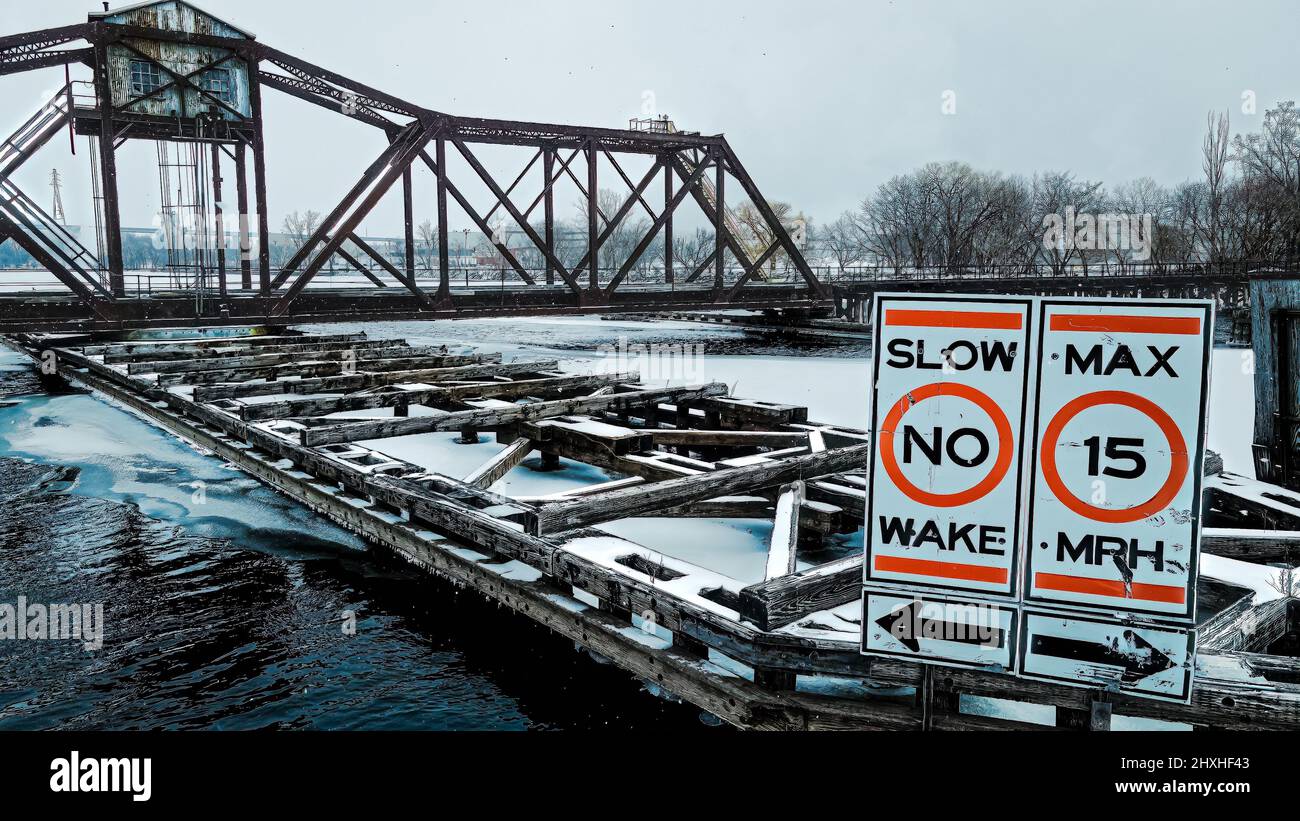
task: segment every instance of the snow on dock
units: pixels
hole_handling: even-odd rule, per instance
[[[1260,576],[1243,585],[1203,577],[1200,651],[1190,705],[1017,679],[1000,670],[941,668],[859,654],[861,555],[829,549],[854,542],[864,514],[868,434],[861,430],[811,421],[802,406],[732,397],[724,384],[649,386],[634,373],[577,374],[559,371],[556,361],[502,362],[501,355],[344,335],[269,334],[213,337],[194,332],[156,341],[26,335],[6,340],[38,361],[51,350],[61,376],[85,384],[424,569],[452,578],[568,637],[662,691],[689,701],[738,726],[771,728],[1086,728],[1098,700],[1112,704],[1117,723],[1140,720],[1221,728],[1300,727],[1300,663],[1266,650],[1295,633],[1300,615],[1294,599],[1265,595]],[[1231,564],[1294,561],[1300,538],[1300,496],[1225,473],[1209,478],[1204,552]],[[761,533],[764,550],[754,551],[752,535]]]

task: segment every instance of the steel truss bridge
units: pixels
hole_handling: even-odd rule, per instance
[[[0,75],[82,63],[95,73],[90,100],[78,95],[67,71],[68,85],[0,147],[0,240],[13,239],[66,287],[57,293],[0,295],[0,328],[7,330],[143,327],[148,325],[350,320],[384,317],[428,318],[508,313],[550,313],[728,306],[803,307],[828,304],[830,292],[814,273],[725,137],[460,117],[420,106],[259,42],[251,36],[230,36],[110,22],[109,12],[92,14],[86,23],[0,37]],[[115,151],[129,138],[211,144],[218,201],[222,155],[235,162],[242,250],[227,263],[224,249],[217,250],[215,283],[205,283],[201,293],[133,294],[123,267]],[[252,253],[249,233],[269,237],[261,97],[267,88],[313,104],[376,128],[384,145],[290,260],[273,270],[266,240]],[[90,252],[11,182],[11,177],[40,147],[67,128],[98,138],[97,170],[102,184],[103,255]],[[449,269],[447,212],[450,199],[487,238],[494,235],[493,215],[521,231],[545,265],[541,270],[525,268],[515,250],[494,236],[495,248],[513,281],[506,288],[454,289]],[[413,247],[412,175],[421,169],[435,177],[437,194],[438,277],[417,282]],[[406,266],[395,264],[360,240],[357,229],[381,198],[400,184],[405,214]],[[578,263],[565,265],[556,251],[554,189],[567,178],[586,201],[586,248]],[[685,268],[673,260],[673,216],[687,199],[694,201],[715,231],[715,244],[705,262]],[[164,87],[114,106],[107,50],[116,44],[161,74]],[[250,114],[240,114],[200,81],[204,70],[231,63],[248,67]],[[199,95],[209,107],[220,105],[222,117],[145,115],[137,104],[169,88]],[[726,196],[735,189],[756,207],[771,243],[757,255],[736,236]],[[624,262],[602,271],[600,250],[614,232],[645,214],[650,224]],[[373,288],[332,289],[312,282],[331,259],[341,258],[363,271]],[[193,71],[181,72],[141,43],[199,47],[221,56]],[[623,287],[635,266],[661,233],[665,246],[660,287]],[[496,179],[477,153],[485,145],[521,148],[521,172],[512,181]],[[598,200],[602,164],[630,192],[617,210],[606,214]],[[800,277],[794,284],[763,284],[762,268],[780,251]],[[448,155],[492,196],[490,208],[481,210],[470,201],[467,183],[448,165]],[[515,189],[530,171],[541,176],[541,193],[524,203]],[[635,180],[624,167],[633,155],[650,168]],[[252,209],[244,156],[252,155]],[[356,257],[369,257],[382,277]]]
[[[1068,293],[1111,295],[1216,295],[1226,306],[1243,304],[1247,279],[1278,266],[1127,265],[1086,269],[813,269],[809,264],[724,136],[665,130],[625,130],[453,116],[417,105],[259,42],[252,35],[230,36],[111,22],[108,11],[85,23],[0,37],[0,75],[64,65],[66,85],[0,146],[0,242],[9,238],[29,253],[64,287],[55,291],[0,292],[0,331],[115,330],[169,325],[289,323],[600,312],[705,310],[729,307],[814,311],[859,319],[872,293],[885,290]],[[123,265],[116,152],[128,138],[204,144],[211,148],[213,200],[221,201],[222,157],[235,165],[240,253],[216,248],[213,277],[183,288],[135,290]],[[271,265],[261,97],[268,88],[376,128],[382,147],[292,257],[276,268]],[[13,173],[65,129],[97,138],[96,170],[101,187],[102,253],[91,252],[11,181]],[[504,273],[500,282],[457,283],[449,259],[449,200],[494,244]],[[361,239],[357,228],[386,193],[400,185],[403,203],[405,258],[397,263]],[[431,173],[436,186],[437,270],[417,275],[412,188],[415,173]],[[575,265],[560,260],[555,217],[555,190],[571,182],[585,201],[585,250]],[[691,199],[714,230],[712,247],[703,262],[684,266],[673,258],[674,214]],[[112,46],[153,67],[164,80],[162,87],[115,105],[110,88],[108,53]],[[249,112],[236,111],[201,82],[203,71],[225,64],[247,66]],[[195,94],[222,117],[184,111],[171,117],[140,113],[140,103],[171,87]],[[759,252],[742,238],[726,197],[735,188],[756,208],[769,241]],[[142,43],[198,47],[215,56],[190,72],[170,67]],[[633,219],[649,221],[627,258],[612,265],[599,252],[617,231],[627,229]],[[480,158],[485,145],[512,148],[521,171],[509,181],[498,180]],[[365,278],[364,287],[336,288],[320,272],[340,259]],[[601,166],[629,193],[610,214],[600,204]],[[664,253],[648,283],[635,270],[657,237],[662,237]],[[504,220],[528,241],[533,267],[495,229]],[[93,70],[90,94],[79,94],[67,67],[82,63]],[[764,275],[765,266],[780,253],[790,273],[780,282]],[[489,192],[489,207],[475,206],[470,188]],[[541,192],[526,197],[520,184],[531,174]],[[629,174],[632,157],[648,171]]]

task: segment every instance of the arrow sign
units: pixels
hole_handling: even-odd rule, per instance
[[[1175,667],[1174,661],[1135,632],[1131,630],[1124,630],[1121,639],[1108,644],[1102,644],[1060,636],[1038,635],[1033,638],[1030,653],[1072,660],[1076,662],[1121,668],[1123,682],[1131,683]]]
[[[1014,670],[1018,613],[1015,608],[974,600],[927,594],[920,596],[900,591],[864,588],[862,653],[904,658],[951,666],[1009,670]]]
[[[922,607],[915,601],[889,613],[874,622],[914,653],[920,653],[919,638],[982,646],[1001,647],[1005,635],[999,627],[979,626],[964,622],[921,616]],[[981,637],[980,632],[988,634]]]
[[[1121,692],[1186,703],[1190,698],[1195,639],[1194,631],[1181,627],[1121,621],[1112,618],[1056,613],[1025,608],[1023,612],[1020,643],[1025,650],[1019,664],[1019,674],[1024,677],[1083,687],[1117,687]]]

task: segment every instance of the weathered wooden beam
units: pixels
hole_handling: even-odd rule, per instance
[[[1278,563],[1300,564],[1300,531],[1268,530],[1257,530],[1207,527],[1202,530],[1201,539],[1202,552],[1243,561],[1263,564]]]
[[[799,480],[860,468],[866,464],[870,446],[862,445],[763,463],[746,467],[731,468],[613,491],[594,498],[552,503],[538,507],[534,533],[542,534],[568,530],[601,522],[641,515],[672,506],[719,496],[740,494]]]
[[[824,444],[829,447],[844,447],[870,442],[870,434],[864,430],[813,422],[787,425],[782,429],[797,431],[806,431],[810,437],[815,433],[819,434]]]
[[[416,348],[402,345],[371,348],[343,348],[330,350],[312,349],[284,352],[262,353],[257,349],[246,355],[209,358],[205,356],[181,360],[145,360],[126,363],[127,372],[132,374],[155,373],[192,373],[216,370],[243,370],[295,363],[353,361],[361,368],[361,363],[384,358],[389,359],[422,356],[447,356],[445,349],[430,347]]]
[[[793,573],[795,569],[799,529],[799,510],[803,502],[804,492],[804,483],[800,479],[783,486],[777,502],[773,530],[770,542],[765,570],[765,582]]]
[[[812,500],[835,505],[843,508],[846,514],[862,521],[865,517],[866,490],[844,484],[840,477],[831,477],[826,480],[809,482],[806,488],[806,497]]]
[[[464,481],[468,484],[483,488],[487,488],[498,481],[523,461],[532,450],[532,442],[526,438],[518,438],[512,442],[486,462],[467,476]]]
[[[493,363],[454,365],[447,367],[376,373],[361,373],[283,381],[251,382],[195,386],[193,394],[194,401],[207,402],[223,399],[290,394],[327,393],[345,391],[356,391],[398,384],[426,384],[461,379],[486,378],[493,375],[510,376],[550,372],[559,365],[555,360],[537,362]]]
[[[643,478],[632,476],[565,490],[550,494],[531,496],[517,496],[512,498],[521,503],[536,504],[544,501],[593,495],[617,488],[630,486],[643,482]]]
[[[667,508],[655,515],[670,518],[734,518],[773,519],[775,515],[775,503],[765,496],[747,495],[720,497]],[[841,508],[832,505],[804,500],[800,507],[798,527],[802,531],[827,535],[843,531],[846,525]],[[854,530],[862,524],[854,521]]]
[[[667,446],[733,446],[785,448],[806,445],[809,439],[806,434],[776,431],[750,431],[675,429],[655,429],[652,435],[656,445]]]
[[[653,450],[652,439],[647,431],[620,426],[591,419],[569,419],[565,418],[521,423],[518,427],[520,435],[530,437],[538,449],[551,452],[556,443],[563,442],[565,458],[583,461],[588,454],[607,454],[622,456],[632,453]]]
[[[158,378],[159,384],[207,384],[253,380],[258,379],[275,380],[290,376],[309,378],[395,371],[407,371],[451,367],[462,365],[499,362],[501,356],[498,352],[487,354],[430,356],[377,360],[358,360],[350,364],[343,362],[316,362],[294,363],[260,367],[160,374]]]
[[[502,382],[495,381],[436,387],[427,389],[401,390],[352,396],[293,399],[244,405],[240,412],[245,421],[324,416],[333,413],[414,405],[428,405],[474,397],[497,398],[532,396],[543,397],[574,390],[582,390],[593,385],[612,382],[625,382],[637,375],[624,373],[548,377]]]
[[[460,430],[468,427],[479,430],[550,417],[584,413],[607,408],[624,406],[631,407],[653,401],[666,402],[726,394],[727,388],[722,382],[695,386],[653,389],[596,397],[583,397],[520,405],[510,408],[489,408],[454,412],[445,415],[373,420],[320,427],[302,431],[303,444],[307,446],[408,435],[438,431]]]
[[[747,399],[727,397],[710,399],[696,404],[710,414],[717,414],[723,427],[747,429],[760,428],[768,429],[787,424],[802,423],[807,422],[807,407],[801,406]]]
[[[1292,617],[1297,599],[1284,597],[1257,605],[1252,605],[1253,595],[1247,594],[1234,606],[1229,607],[1197,627],[1197,644],[1199,650],[1213,650],[1259,652],[1276,642],[1294,628]]]
[[[300,334],[278,335],[253,335],[208,337],[192,339],[158,340],[109,343],[85,346],[81,352],[88,356],[110,353],[120,354],[141,352],[166,353],[224,347],[233,345],[250,346],[355,341],[368,339],[366,333],[348,333],[314,335]]]
[[[863,572],[863,557],[858,554],[750,586],[740,590],[740,614],[765,631],[775,630],[812,613],[838,606],[853,601],[861,596]]]
[[[107,364],[120,364],[144,361],[207,360],[276,353],[300,353],[349,349],[357,350],[395,347],[410,348],[403,340],[365,339],[349,341],[255,346],[242,344],[229,346],[169,351],[148,351],[132,353],[104,353],[103,358]]]

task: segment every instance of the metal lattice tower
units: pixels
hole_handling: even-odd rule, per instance
[[[50,183],[52,191],[52,201],[51,216],[61,224],[66,225],[67,222],[61,195],[61,175],[57,168],[51,170],[50,179]]]

